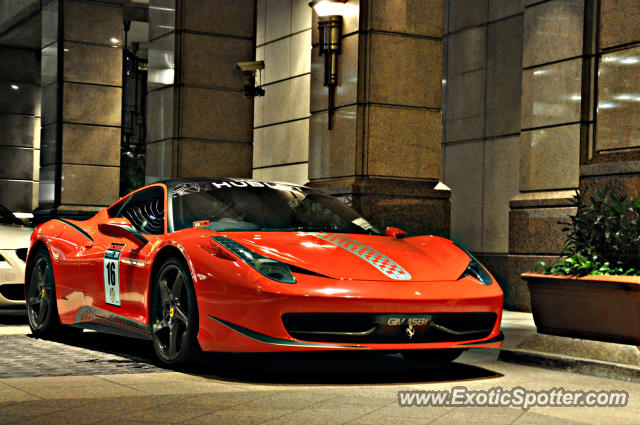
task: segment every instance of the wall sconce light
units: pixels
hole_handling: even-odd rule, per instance
[[[264,61],[245,61],[236,63],[236,68],[240,70],[245,75],[244,96],[247,98],[265,95],[265,91],[262,85],[261,71],[266,67]],[[259,75],[259,84],[256,85],[256,75]]]
[[[337,56],[340,52],[340,46],[342,23],[345,3],[349,0],[313,0],[309,4],[316,12],[319,18],[318,27],[320,37],[320,56],[325,55],[324,82],[324,86],[328,86],[328,129],[332,128],[334,109],[335,88],[337,84],[338,72],[338,63]]]

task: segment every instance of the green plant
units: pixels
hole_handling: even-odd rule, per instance
[[[602,190],[598,190],[587,199],[587,189],[584,194],[577,192],[572,201],[577,213],[569,217],[571,221],[558,223],[566,226],[562,230],[567,233],[564,252],[568,257],[552,266],[540,261],[536,267],[546,273],[558,273],[570,275],[600,275],[605,274],[640,275],[640,200],[622,196],[618,197],[606,187]]]

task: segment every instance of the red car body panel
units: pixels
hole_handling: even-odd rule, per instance
[[[396,239],[391,236],[352,234],[343,236],[373,249],[396,263],[412,277],[406,280],[393,280],[360,256],[312,232],[220,232],[199,228],[168,232],[166,217],[164,234],[143,236],[149,240],[143,246],[129,239],[109,236],[100,231],[99,225],[110,219],[107,207],[87,221],[52,220],[37,227],[32,235],[31,246],[42,244],[47,247],[52,260],[58,310],[62,324],[79,325],[87,321],[112,326],[117,323],[141,336],[150,337],[149,325],[152,269],[159,253],[167,249],[179,250],[189,267],[195,290],[199,315],[198,343],[204,351],[249,352],[362,349],[389,350],[465,347],[500,347],[503,294],[497,282],[485,286],[471,276],[460,277],[469,264],[469,256],[449,240],[434,236],[421,236]],[[490,332],[481,338],[419,343],[409,340],[391,343],[321,342],[306,341],[292,337],[283,323],[283,315],[291,313],[356,313],[395,314],[476,313],[495,313],[496,320]],[[264,276],[213,240],[211,236],[225,236],[262,255],[291,265],[297,283],[291,284],[274,281]],[[120,248],[120,306],[106,303],[103,274],[106,250],[113,246]],[[167,185],[155,184],[168,192]],[[169,210],[165,196],[165,214]]]

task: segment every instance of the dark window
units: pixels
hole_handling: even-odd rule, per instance
[[[108,212],[109,217],[116,217],[123,205],[128,199],[129,198],[124,198],[126,199],[122,199],[118,202],[107,209],[107,214]]]
[[[164,190],[160,187],[156,186],[133,194],[118,213],[115,217],[120,217],[127,218],[131,223],[140,233],[149,234],[160,234],[164,233]]]
[[[147,71],[147,61],[137,56],[139,44],[133,42],[133,51],[128,50],[130,43],[123,51],[122,110],[120,173],[120,194],[124,195],[144,185],[145,167],[146,113]]]

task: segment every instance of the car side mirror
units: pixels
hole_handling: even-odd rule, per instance
[[[401,239],[406,237],[407,236],[407,232],[401,229],[393,227],[388,227],[385,229],[385,233],[387,236],[391,236],[397,239]]]
[[[110,218],[107,222],[98,224],[98,230],[102,233],[108,236],[125,238],[130,240],[137,244],[141,247],[147,244],[148,240],[132,226],[129,220],[125,218],[118,217],[116,218]]]

